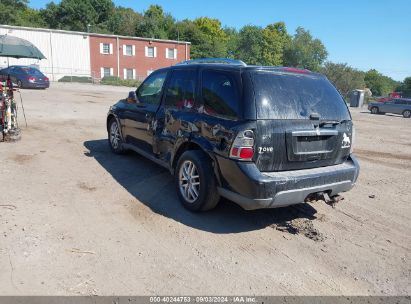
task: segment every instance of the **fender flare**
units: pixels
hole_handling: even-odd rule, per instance
[[[106,128],[108,133],[109,131],[109,123],[113,117],[115,119],[119,127],[119,130],[122,141],[124,142],[124,137],[123,137],[121,124],[119,120],[117,115],[115,113],[111,112],[109,112],[107,116],[106,123]]]
[[[174,174],[175,166],[177,165],[178,157],[175,157],[182,154],[180,150],[184,145],[188,145],[193,144],[199,147],[201,151],[207,154],[210,159],[211,159],[214,170],[214,173],[217,180],[218,185],[221,186],[220,172],[218,162],[213,152],[213,146],[206,140],[200,137],[194,137],[190,138],[181,138],[178,142],[177,148],[176,148],[171,160],[170,169],[172,174]],[[189,150],[191,149],[186,149]]]

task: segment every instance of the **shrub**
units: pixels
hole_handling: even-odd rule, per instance
[[[83,76],[64,76],[57,81],[60,82],[70,82],[87,83],[92,83],[92,79],[91,77]]]
[[[137,87],[139,86],[141,82],[137,80],[127,79],[120,79],[119,77],[113,76],[108,76],[110,77],[105,77],[101,80],[101,84],[105,85],[122,86],[133,87]]]
[[[101,82],[110,82],[119,81],[120,79],[119,77],[115,76],[106,76],[102,78]]]

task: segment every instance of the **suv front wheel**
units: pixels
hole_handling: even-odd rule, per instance
[[[122,140],[120,132],[119,124],[115,118],[111,118],[109,122],[108,131],[108,139],[110,147],[113,152],[117,154],[121,154],[125,151],[124,150],[122,146]]]
[[[191,150],[183,153],[179,159],[176,167],[175,176],[178,196],[184,207],[192,211],[204,211],[212,209],[218,204],[220,198],[217,190],[217,186],[213,168],[210,160],[204,152],[197,150]]]

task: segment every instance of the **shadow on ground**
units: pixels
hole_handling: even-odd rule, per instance
[[[288,227],[288,223],[295,219],[303,219],[310,220],[315,219],[316,210],[308,204],[304,204],[282,208],[251,211],[246,211],[230,201],[222,199],[217,207],[211,211],[200,213],[192,213],[183,208],[178,199],[175,188],[173,178],[168,171],[139,155],[131,152],[124,155],[116,155],[111,152],[106,139],[85,141],[84,145],[89,151],[84,154],[88,157],[92,157],[113,176],[113,178],[138,200],[150,208],[153,212],[172,219],[186,225],[197,229],[214,233],[235,233],[262,229],[268,226],[275,228],[282,227]],[[285,229],[291,233],[297,233],[292,229]]]

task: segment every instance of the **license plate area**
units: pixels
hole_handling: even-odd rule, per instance
[[[295,131],[287,132],[287,155],[289,161],[309,161],[322,160],[332,158],[336,145],[336,141],[338,137],[338,131],[334,130],[303,130],[301,131]]]

